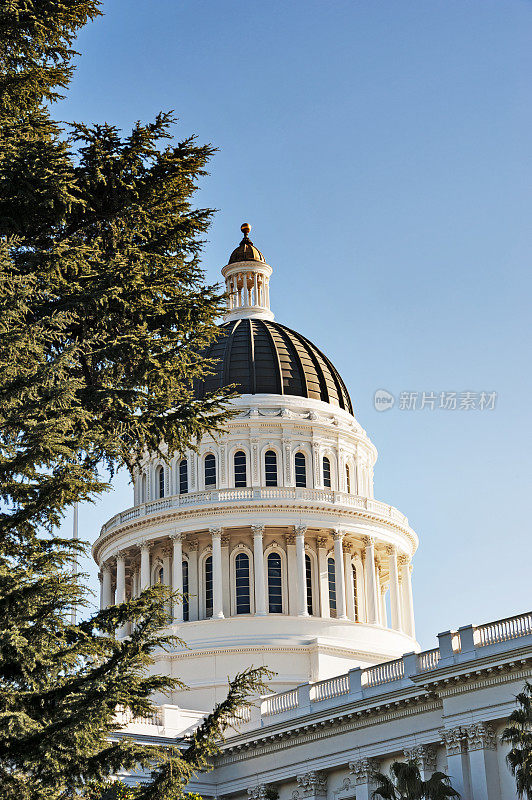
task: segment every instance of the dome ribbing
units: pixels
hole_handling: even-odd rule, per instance
[[[344,383],[338,372],[324,354],[305,337],[281,324],[263,319],[252,318],[233,320],[220,326],[220,334],[204,355],[215,360],[213,373],[197,386],[197,397],[202,398],[206,393],[234,383],[241,394],[275,394],[301,396],[322,401],[340,407],[353,415],[352,403]]]

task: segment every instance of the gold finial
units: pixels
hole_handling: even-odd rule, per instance
[[[248,235],[251,229],[251,225],[250,227],[249,223],[243,223],[241,226],[241,230],[245,237],[247,238]]]

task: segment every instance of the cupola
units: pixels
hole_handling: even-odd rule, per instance
[[[225,315],[225,322],[252,317],[261,319],[274,320],[274,314],[270,311],[269,294],[269,279],[272,273],[272,269],[266,262],[263,255],[248,237],[252,226],[245,222],[241,227],[243,238],[237,248],[231,253],[228,263],[222,270],[222,274],[225,278],[227,298],[227,311]]]

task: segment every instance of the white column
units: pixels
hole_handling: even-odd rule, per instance
[[[404,613],[403,628],[405,632],[411,637],[415,637],[415,628],[412,589],[411,579],[410,562],[407,556],[400,556],[399,560],[400,566],[400,572],[402,588]]]
[[[497,754],[497,738],[491,723],[480,722],[471,724],[466,727],[466,732],[468,743],[471,790],[472,800],[500,800],[501,796]]]
[[[374,540],[369,537],[365,537],[365,543],[366,547],[365,552],[365,566],[366,600],[367,622],[370,624],[378,624],[379,611],[378,607],[376,574],[375,565]]]
[[[327,556],[327,537],[318,537],[317,543],[318,545],[318,560],[319,582],[320,610],[321,616],[326,618],[330,616],[328,577]]]
[[[231,597],[230,574],[230,563],[229,554],[230,536],[227,534],[222,534],[221,539],[222,576],[222,583],[223,609],[224,617],[228,617],[231,616]]]
[[[397,560],[397,552],[395,548],[390,546],[387,549],[389,564],[390,586],[390,601],[391,627],[398,631],[402,631],[402,613]]]
[[[140,588],[141,592],[148,588],[151,584],[150,577],[150,543],[145,541],[141,543],[140,550],[141,555],[140,562]]]
[[[257,273],[254,273],[254,296],[253,300],[252,305],[258,306],[259,304],[258,290]]]
[[[295,535],[289,532],[286,536],[287,570],[287,579],[288,584],[287,588],[288,600],[288,614],[292,616],[296,615],[298,607],[297,574],[297,570],[295,546]]]
[[[173,619],[175,623],[179,623],[183,621],[183,603],[182,599],[183,587],[183,578],[182,563],[183,559],[182,550],[182,533],[176,532],[171,535],[172,543],[172,590],[179,593],[180,597],[173,600]]]
[[[221,543],[222,529],[218,527],[210,529],[212,541],[212,558],[213,580],[213,619],[219,619],[224,618],[223,607],[222,574],[222,564]]]
[[[386,602],[386,590],[387,592],[386,586],[382,583],[380,583],[380,589],[381,611],[381,623],[384,627],[388,627],[387,615]]]
[[[102,573],[102,608],[106,608],[113,605],[112,586],[112,577],[110,568],[107,564],[103,564],[101,569]]]
[[[353,776],[353,781],[356,787],[356,800],[372,800],[373,792],[376,787],[373,776],[378,770],[379,764],[374,759],[366,758],[362,758],[349,763],[349,769]]]
[[[198,552],[199,545],[197,539],[188,539],[189,548],[188,552],[189,570],[189,617],[190,621],[197,621],[199,618],[199,585]]]
[[[355,612],[354,589],[352,559],[351,546],[348,545],[344,547],[344,569],[346,589],[346,611],[348,619],[355,621]]]
[[[126,597],[125,568],[125,557],[123,553],[118,553],[116,560],[116,604],[125,602]]]
[[[259,617],[267,614],[266,606],[265,583],[264,577],[265,573],[264,566],[263,543],[264,525],[252,525],[254,556],[254,578],[255,600],[255,614]]]
[[[459,726],[441,730],[441,738],[446,747],[447,759],[447,767],[446,772],[450,778],[452,787],[459,793],[462,800],[469,800],[470,796],[469,787],[469,774],[464,730]]]
[[[297,577],[297,612],[298,616],[309,616],[307,607],[306,590],[305,548],[305,534],[308,527],[304,525],[300,525],[295,528],[296,555]]]
[[[345,586],[345,582],[342,543],[345,532],[335,529],[333,533],[334,545],[335,572],[336,586],[336,593],[337,619],[347,619],[346,613]]]

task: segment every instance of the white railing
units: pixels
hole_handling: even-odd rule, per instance
[[[312,685],[311,690],[311,701],[318,702],[340,696],[348,693],[349,691],[348,674],[343,674],[345,675],[336,676],[332,678],[318,682]]]
[[[121,524],[137,518],[163,512],[173,508],[207,505],[218,503],[235,503],[253,500],[283,500],[297,502],[314,502],[339,505],[369,511],[385,518],[392,519],[403,525],[408,526],[408,519],[395,508],[385,503],[369,498],[328,490],[291,487],[243,487],[201,491],[171,496],[147,502],[128,509],[116,515],[106,522],[101,530],[101,536]]]
[[[524,614],[489,623],[476,627],[475,632],[475,642],[476,646],[480,647],[521,637],[525,635],[532,634],[532,613]]]
[[[435,649],[424,651],[419,654],[418,659],[418,669],[421,673],[436,667],[440,659],[440,653],[439,648],[435,648]]]
[[[403,659],[396,660],[382,663],[371,667],[365,670],[363,674],[365,680],[365,684],[368,688],[378,685],[401,679],[404,675],[404,666]]]
[[[251,707],[248,706],[237,709],[233,715],[229,717],[227,721],[229,726],[234,728],[238,728],[238,726],[246,723],[251,720]]]
[[[261,716],[269,716],[285,712],[296,708],[298,704],[298,696],[297,689],[293,689],[282,693],[269,696],[264,699],[261,705]]]
[[[115,713],[117,721],[121,727],[131,724],[139,725],[162,726],[162,721],[160,711],[156,710],[144,716],[134,716],[132,710],[118,707]]]

